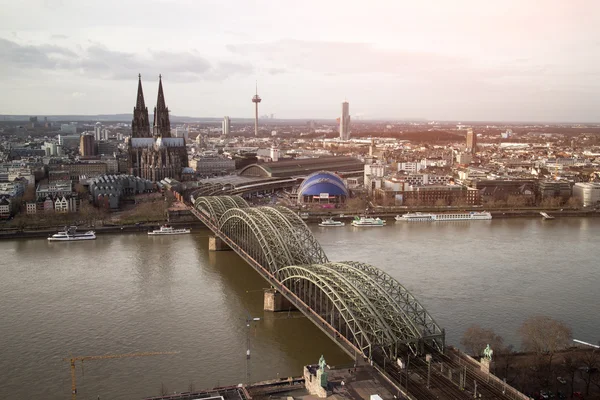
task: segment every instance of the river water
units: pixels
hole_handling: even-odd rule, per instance
[[[305,318],[285,313],[273,314],[262,312],[262,290],[267,284],[232,252],[215,253],[207,251],[207,230],[197,229],[195,234],[175,237],[148,237],[143,234],[104,235],[92,242],[49,243],[43,239],[0,241],[0,399],[64,399],[70,396],[70,369],[65,357],[179,350],[179,354],[91,361],[77,364],[78,399],[128,399],[159,395],[161,390],[182,391],[299,374],[304,364],[316,362],[322,353],[331,365],[349,364],[350,359]],[[600,219],[573,218],[548,221],[529,219],[433,223],[390,222],[384,228],[311,228],[332,261],[354,260],[370,263],[387,271],[411,291],[446,330],[448,343],[458,344],[465,329],[473,322],[493,329],[509,343],[518,344],[517,328],[527,317],[542,313],[569,323],[576,338],[593,342],[600,340],[600,286],[599,255]],[[248,363],[244,354],[248,340],[253,354]],[[248,316],[262,318],[247,328],[245,321]]]

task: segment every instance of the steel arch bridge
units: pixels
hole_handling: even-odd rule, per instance
[[[354,356],[359,353],[370,359],[374,350],[380,350],[394,359],[404,347],[416,354],[423,352],[425,344],[442,352],[444,348],[445,333],[426,310],[407,289],[387,273],[371,265],[357,262],[330,262],[317,240],[301,218],[289,209],[282,207],[251,207],[239,196],[198,197],[194,202],[195,215],[228,244],[278,290],[321,329],[338,342],[346,352]]]

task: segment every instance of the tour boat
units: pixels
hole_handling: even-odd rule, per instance
[[[70,241],[91,240],[95,240],[96,236],[94,231],[90,231],[83,233],[76,233],[77,228],[75,225],[70,227],[65,227],[64,230],[52,235],[52,236],[48,237],[48,241]]]
[[[491,220],[492,216],[490,212],[474,212],[452,213],[443,213],[439,214],[429,213],[422,213],[418,212],[414,213],[407,213],[401,216],[398,215],[394,218],[398,221],[402,220],[409,221],[416,221],[418,222],[423,221],[427,222],[432,221],[460,221],[483,220]]]
[[[191,229],[184,228],[178,229],[174,229],[173,227],[166,225],[162,225],[159,230],[154,230],[150,232],[148,232],[148,235],[172,235],[185,234],[189,234],[191,231]]]
[[[331,218],[327,218],[329,219],[323,219],[321,223],[318,224],[318,226],[325,227],[341,227],[345,226],[345,223],[340,221],[336,221]]]
[[[352,222],[352,226],[359,227],[378,227],[385,226],[386,222],[386,221],[379,218],[357,217],[356,216]]]

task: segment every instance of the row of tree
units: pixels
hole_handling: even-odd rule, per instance
[[[506,345],[503,338],[490,329],[483,328],[478,325],[472,325],[464,333],[461,343],[466,352],[477,357],[481,356],[487,344],[494,350],[494,358],[493,371],[498,377],[506,379],[508,383],[527,393],[542,389],[550,389],[558,385],[558,376],[564,378],[572,396],[576,382],[580,382],[587,396],[592,386],[600,391],[600,350],[591,348],[583,348],[573,347],[572,329],[563,322],[544,316],[534,316],[523,322],[518,331],[521,342],[521,353],[516,352],[512,345]]]

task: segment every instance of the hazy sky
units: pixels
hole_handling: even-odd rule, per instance
[[[256,79],[262,99],[260,114],[273,114],[280,118],[336,118],[341,112],[341,101],[348,99],[352,118],[418,118],[455,120],[600,121],[600,2],[596,0],[409,0],[302,0],[0,0],[0,114],[86,114],[131,113],[135,103],[138,73],[142,74],[146,103],[150,110],[155,106],[159,72],[162,76],[167,104],[174,115],[204,117],[252,117],[253,111],[252,96]]]

